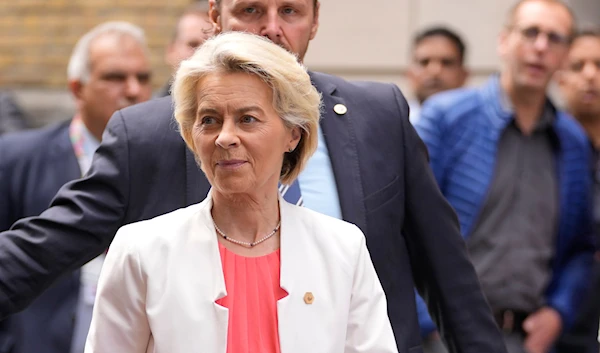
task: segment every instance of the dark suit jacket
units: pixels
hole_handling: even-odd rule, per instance
[[[9,93],[0,91],[0,134],[11,132],[19,130],[26,128],[26,124],[23,115],[21,111],[12,97]]]
[[[406,101],[396,86],[376,83],[351,83],[336,77],[318,73],[310,73],[314,84],[323,95],[324,111],[321,125],[332,162],[344,219],[357,225],[366,234],[368,247],[388,300],[388,309],[400,352],[421,352],[413,288],[417,287],[424,297],[452,352],[505,352],[504,345],[479,286],[473,267],[468,259],[455,214],[438,189],[427,161],[425,147],[409,122]],[[0,318],[24,307],[30,300],[62,273],[76,268],[95,257],[109,245],[118,227],[128,223],[146,219],[201,201],[209,190],[209,184],[176,131],[171,99],[167,97],[131,107],[116,113],[110,121],[88,176],[61,189],[50,208],[39,217],[19,222],[10,231],[0,234],[0,263],[8,265],[0,267]],[[332,109],[337,104],[345,104],[349,112],[337,116]]]
[[[80,168],[75,156],[68,135],[70,121],[45,128],[3,135],[0,139],[0,230],[8,230],[13,223],[21,218],[38,215],[47,208],[58,190],[66,183],[81,176]],[[25,310],[0,323],[0,353],[68,353],[70,348],[74,321],[73,321],[79,290],[79,270],[65,276],[50,287]],[[11,264],[1,260],[2,269],[10,268]]]

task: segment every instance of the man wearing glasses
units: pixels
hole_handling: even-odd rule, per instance
[[[458,214],[462,232],[485,294],[504,337],[509,352],[548,353],[561,332],[572,324],[581,296],[585,291],[593,256],[591,151],[584,132],[573,119],[557,109],[547,97],[546,90],[553,75],[567,57],[575,25],[572,13],[567,6],[557,0],[521,0],[513,7],[498,42],[498,51],[503,63],[501,73],[492,77],[483,87],[440,94],[424,103],[416,128],[429,150],[431,165],[441,190]]]

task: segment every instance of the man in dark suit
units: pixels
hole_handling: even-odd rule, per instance
[[[93,29],[81,38],[74,49],[68,68],[69,87],[78,104],[74,119],[41,129],[3,135],[0,141],[0,230],[6,230],[18,219],[39,214],[46,209],[61,186],[70,181],[81,177],[87,170],[106,124],[115,110],[150,99],[151,94],[149,60],[143,32],[140,28],[124,22],[108,22]],[[95,289],[94,281],[98,274],[102,259],[101,255],[75,272],[67,271],[64,277],[51,286],[25,310],[0,323],[0,353],[82,353],[90,322]]]
[[[351,83],[330,75],[313,72],[310,77],[323,96],[323,109],[318,150],[300,177],[299,182],[305,206],[340,217],[359,226],[366,235],[370,253],[388,300],[388,310],[400,352],[422,352],[413,289],[415,285],[427,302],[434,318],[441,328],[441,334],[452,352],[505,352],[503,342],[480,289],[473,267],[468,259],[455,214],[438,189],[428,164],[425,147],[408,121],[408,106],[397,86],[377,83]],[[201,201],[209,189],[208,183],[176,130],[170,98],[166,97],[117,112],[111,119],[87,176],[62,188],[50,208],[40,216],[17,222],[11,230],[0,235],[0,318],[21,309],[61,274],[73,269],[101,253],[110,243],[117,229],[124,224],[146,219]],[[283,3],[267,0],[256,0],[250,3],[230,0],[211,1],[211,18],[218,31],[244,30],[266,36],[302,59],[318,27],[319,4],[317,0],[296,0]]]

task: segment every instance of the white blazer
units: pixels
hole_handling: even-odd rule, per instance
[[[214,302],[227,295],[217,239],[211,216],[212,201],[209,195],[203,202],[152,219],[121,227],[111,245],[102,270],[85,352],[120,353],[192,353],[227,353],[228,310]],[[281,231],[280,246],[280,286],[290,294],[277,303],[281,353],[380,353],[397,352],[396,343],[387,314],[386,299],[367,250],[364,235],[356,226],[280,200]],[[309,291],[314,297],[312,304],[305,303],[304,298]]]

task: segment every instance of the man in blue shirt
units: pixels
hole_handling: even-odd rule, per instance
[[[590,169],[591,152],[584,131],[571,117],[555,108],[546,95],[546,89],[553,75],[566,58],[575,26],[572,11],[563,3],[556,0],[521,0],[511,11],[499,41],[498,50],[502,60],[502,71],[480,88],[450,91],[431,98],[423,106],[416,129],[428,148],[433,171],[442,192],[458,214],[461,230],[484,292],[504,336],[509,352],[548,353],[562,330],[572,325],[578,302],[585,291],[593,254],[591,200],[592,183]],[[422,314],[420,328],[434,332],[435,326]]]

